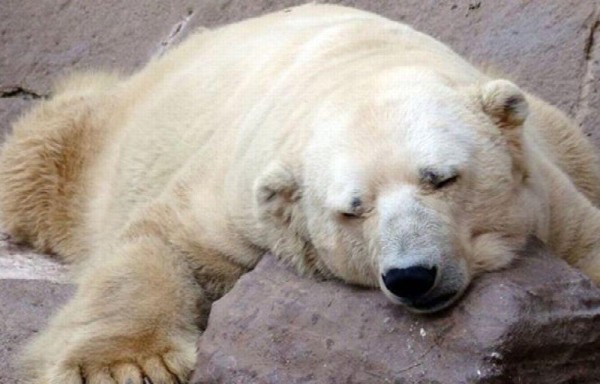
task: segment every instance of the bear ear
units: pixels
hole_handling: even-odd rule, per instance
[[[484,112],[489,115],[500,128],[507,128],[509,129],[518,127],[522,125],[527,117],[528,113],[528,104],[525,95],[516,85],[509,81],[500,79],[501,80],[493,80],[486,83],[481,87],[481,101]]]
[[[292,218],[295,204],[301,197],[301,190],[292,170],[276,160],[268,166],[255,182],[254,187],[255,200],[259,213],[260,217],[269,216],[283,224],[289,224]]]
[[[524,94],[516,85],[509,81],[500,79],[487,82],[480,89],[480,99],[483,110],[492,120],[499,129],[506,140],[506,144],[513,158],[513,169],[514,173],[524,179],[528,176],[527,168],[523,146],[523,130],[521,129],[528,115],[528,103]]]

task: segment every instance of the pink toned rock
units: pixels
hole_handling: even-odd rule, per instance
[[[16,244],[11,241],[8,235],[0,233],[0,280],[44,280],[52,282],[63,283],[68,282],[68,270],[67,266],[58,262],[56,258],[52,258],[46,255],[42,255],[33,251],[28,247]]]
[[[533,383],[537,384],[596,383],[600,374],[600,290],[579,273],[535,245],[530,247],[523,258],[512,269],[487,275],[477,280],[461,302],[449,311],[433,316],[414,315],[390,303],[380,292],[352,287],[336,282],[321,282],[298,276],[267,256],[254,271],[244,276],[229,294],[214,304],[208,327],[199,343],[198,364],[193,383],[290,383],[355,383],[434,384],[487,383]]]
[[[51,314],[70,297],[74,290],[72,285],[40,280],[0,280],[0,384],[20,384],[25,382],[18,379],[18,373],[16,361],[20,350],[28,339],[45,326]]]
[[[25,342],[42,328],[47,322],[50,316],[72,293],[75,288],[67,283],[67,268],[47,256],[38,254],[26,247],[14,244],[7,235],[0,233],[0,384],[18,384],[23,382],[19,380],[15,361]]]
[[[100,69],[123,72],[129,72],[145,63],[163,50],[165,45],[169,45],[174,36],[187,31],[185,27],[186,22],[193,14],[196,1],[184,0],[164,2],[150,1],[129,1],[109,0],[100,2],[91,0],[72,1],[68,0],[46,1],[31,1],[8,0],[0,2],[0,77],[0,94],[16,87],[41,95],[47,94],[54,79],[75,70]]]
[[[586,69],[585,74],[582,80],[580,96],[578,106],[574,115],[575,120],[584,130],[598,148],[600,148],[600,50],[600,46],[597,41],[600,37],[598,33],[600,30],[600,20],[599,18],[593,26],[593,33],[589,33],[588,45],[586,51]]]
[[[32,100],[20,98],[9,98],[1,99],[0,97],[0,144],[4,141],[5,136],[10,132],[11,127],[11,123],[15,121],[19,116],[32,106],[34,101]]]

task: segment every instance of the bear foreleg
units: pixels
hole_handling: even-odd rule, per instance
[[[143,217],[129,225],[119,239],[119,245],[108,255],[93,255],[83,269],[78,280],[78,289],[74,297],[53,320],[47,329],[30,344],[24,356],[24,368],[32,383],[59,383],[63,384],[98,383],[141,384],[146,376],[152,383],[185,383],[195,363],[195,345],[208,316],[211,303],[233,285],[244,269],[228,261],[217,253],[181,243],[175,235],[165,232],[175,223],[155,214],[152,218]]]

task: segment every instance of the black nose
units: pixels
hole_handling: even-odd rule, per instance
[[[434,286],[436,275],[436,267],[429,268],[418,266],[402,269],[389,269],[382,277],[383,281],[387,289],[396,296],[404,299],[415,300],[427,293]]]

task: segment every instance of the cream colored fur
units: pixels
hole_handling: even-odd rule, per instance
[[[78,289],[74,297],[27,348],[24,361],[25,373],[33,384],[113,383],[139,384],[145,375],[155,383],[185,382],[193,366],[196,339],[204,325],[212,302],[223,294],[269,250],[304,273],[336,277],[353,284],[376,286],[385,270],[416,265],[437,266],[440,275],[432,296],[452,292],[457,299],[474,275],[507,266],[530,234],[539,236],[558,255],[600,283],[600,176],[597,154],[578,129],[559,111],[505,81],[487,77],[439,42],[404,25],[362,11],[335,6],[307,5],[194,35],[129,78],[98,74],[79,75],[59,84],[53,98],[42,103],[16,123],[0,157],[0,208],[3,227],[18,239],[76,264]]]

